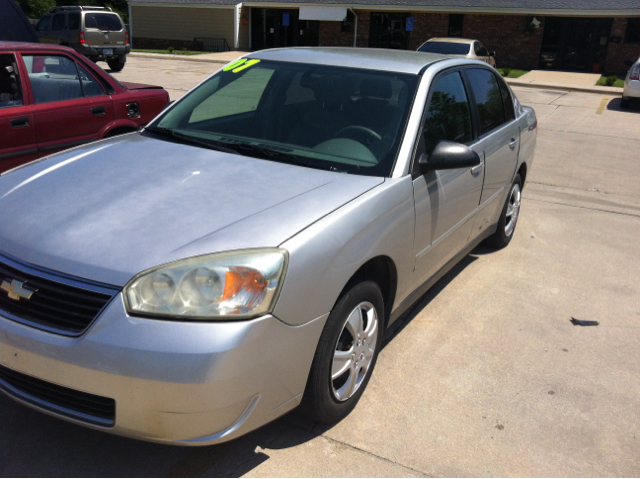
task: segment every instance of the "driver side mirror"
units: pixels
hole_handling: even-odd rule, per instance
[[[419,165],[422,172],[433,170],[440,170],[453,169],[478,166],[481,162],[479,155],[469,147],[459,143],[441,140],[430,155],[423,154],[419,160]]]

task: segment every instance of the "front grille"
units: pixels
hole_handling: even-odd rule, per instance
[[[118,291],[78,279],[68,278],[58,274],[23,264],[0,255],[0,283],[10,284],[13,280],[21,282],[25,288],[35,292],[29,299],[11,299],[5,289],[0,289],[0,314],[10,319],[52,332],[73,336],[83,333],[105,306]]]
[[[36,406],[61,415],[93,424],[103,426],[113,426],[115,419],[115,403],[113,399],[83,392],[51,383],[13,370],[0,365],[0,389],[11,396],[15,397]]]

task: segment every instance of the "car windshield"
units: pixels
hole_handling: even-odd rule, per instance
[[[119,18],[116,14],[110,13],[86,13],[85,16],[85,22],[86,28],[91,28],[103,30],[114,31],[119,31],[123,28]]]
[[[418,51],[422,52],[442,54],[453,55],[465,55],[469,54],[470,50],[470,44],[464,43],[438,42],[428,42],[420,47]]]
[[[361,69],[249,59],[243,59],[231,64],[196,88],[147,128],[147,133],[173,140],[193,139],[192,143],[241,154],[328,170],[372,176],[389,176],[396,159],[419,77],[415,75]]]

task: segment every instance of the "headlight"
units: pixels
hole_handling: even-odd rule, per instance
[[[124,289],[125,303],[128,313],[165,317],[208,320],[213,319],[244,319],[270,313],[274,307],[285,273],[287,256],[284,250],[254,250],[206,255],[166,264],[146,271],[134,277]]]

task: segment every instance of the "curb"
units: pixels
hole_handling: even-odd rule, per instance
[[[576,92],[602,94],[617,95],[622,96],[623,89],[616,87],[594,86],[588,86],[565,84],[539,83],[531,83],[514,79],[506,78],[507,83],[512,86],[537,89],[550,90],[568,92]]]
[[[132,56],[136,58],[147,58],[169,60],[175,60],[196,62],[211,63],[222,65],[230,63],[230,61],[221,60],[206,58],[197,58],[201,55],[186,55],[164,54],[159,54],[139,52],[132,52],[127,55]]]

